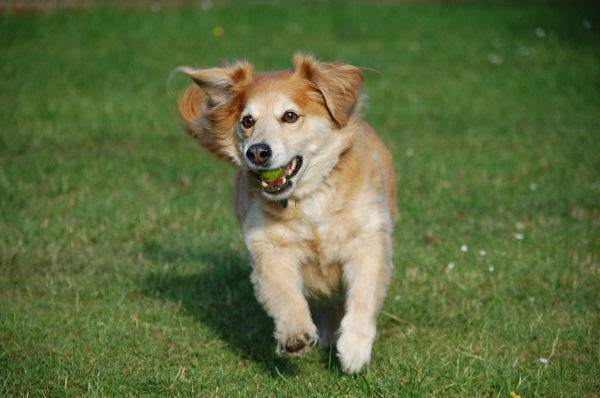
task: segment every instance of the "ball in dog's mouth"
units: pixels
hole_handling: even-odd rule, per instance
[[[278,194],[291,187],[292,183],[291,178],[295,176],[302,167],[303,160],[301,156],[297,156],[290,161],[286,166],[268,170],[256,170],[255,172],[259,179],[262,189],[269,194]]]

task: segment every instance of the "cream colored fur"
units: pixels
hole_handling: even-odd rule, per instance
[[[294,58],[294,70],[271,73],[256,73],[249,63],[238,63],[210,69],[178,68],[197,83],[179,98],[180,112],[186,129],[208,150],[239,168],[236,186],[236,210],[252,260],[252,279],[257,299],[274,320],[278,354],[299,355],[320,341],[321,346],[336,345],[342,371],[356,373],[368,365],[376,332],[376,321],[387,291],[392,271],[392,246],[391,235],[396,214],[396,183],[391,156],[384,143],[358,113],[363,75],[360,70],[350,65],[318,62],[311,56],[297,54]],[[282,188],[273,192],[263,189],[256,171],[289,166],[295,157],[302,157],[302,165]],[[265,164],[256,164],[249,154],[256,145],[267,145],[271,153]],[[286,119],[287,111],[298,116],[298,120]]]

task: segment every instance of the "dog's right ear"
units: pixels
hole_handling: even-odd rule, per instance
[[[219,158],[237,165],[239,161],[234,140],[234,134],[237,106],[234,100],[236,95],[244,90],[252,79],[253,67],[247,63],[237,63],[223,68],[199,69],[188,67],[179,67],[174,72],[184,73],[195,82],[197,86],[190,86],[179,98],[178,102],[180,115],[185,128],[201,145]]]
[[[250,80],[253,72],[253,66],[246,62],[239,62],[232,65],[227,65],[221,68],[197,69],[186,66],[179,67],[175,71],[183,73],[192,79],[202,90],[207,95],[209,107],[216,106],[230,101],[236,92],[236,88],[239,84]]]

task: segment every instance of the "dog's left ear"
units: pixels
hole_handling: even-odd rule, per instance
[[[338,63],[325,63],[319,62],[312,56],[298,53],[294,55],[293,63],[295,72],[313,83],[323,95],[328,109],[335,122],[341,127],[345,126],[352,114],[358,108],[361,87],[364,76],[361,70],[351,65]]]

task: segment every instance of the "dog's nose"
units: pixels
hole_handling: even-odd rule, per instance
[[[253,163],[257,165],[261,165],[267,162],[270,158],[272,154],[271,149],[268,145],[264,144],[254,144],[247,149],[246,155],[249,160]]]

